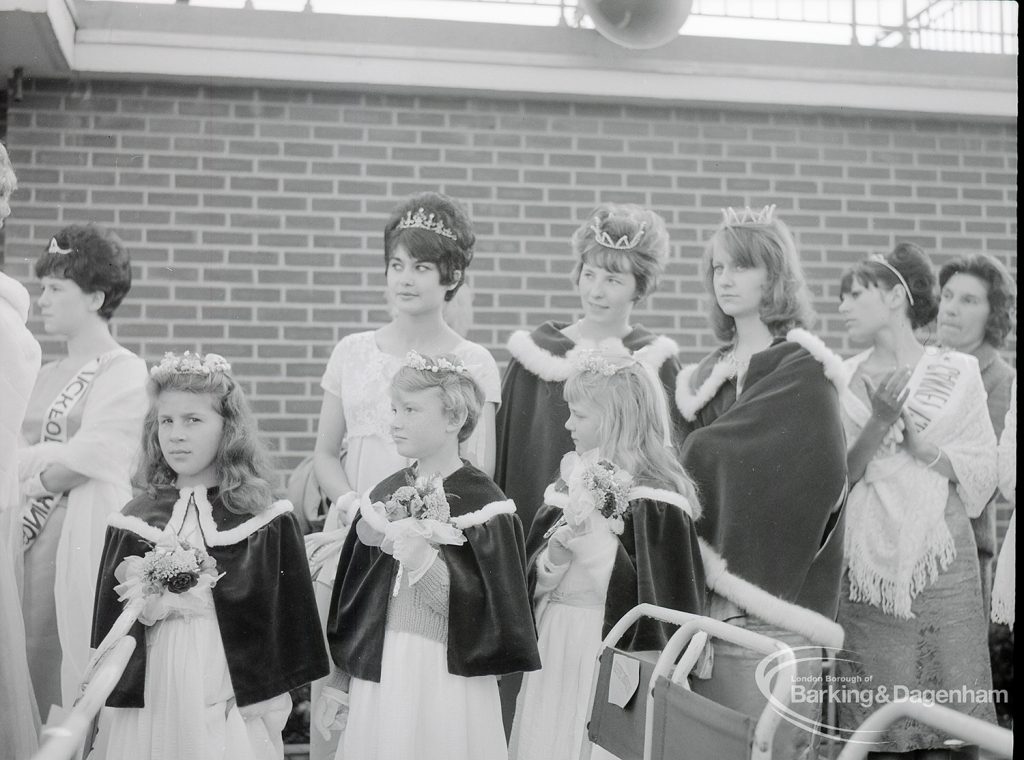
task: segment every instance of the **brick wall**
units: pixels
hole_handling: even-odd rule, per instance
[[[776,203],[798,238],[821,318],[817,329],[833,348],[850,354],[836,311],[838,276],[846,266],[901,239],[917,241],[937,262],[966,251],[989,251],[1016,269],[1016,125],[703,108],[552,102],[78,80],[26,82],[24,101],[8,104],[8,140],[21,182],[7,236],[5,269],[28,283],[31,262],[60,225],[89,219],[110,225],[128,242],[135,265],[135,287],[113,322],[119,340],[151,361],[167,350],[195,348],[223,353],[249,383],[264,431],[287,470],[312,448],[321,393],[317,382],[333,344],[344,334],[386,321],[382,290],[381,227],[395,200],[413,192],[437,188],[466,202],[478,232],[477,256],[470,272],[476,318],[470,336],[506,359],[503,344],[510,332],[555,317],[570,317],[578,304],[569,284],[568,237],[593,206],[602,201],[633,202],[653,207],[667,219],[673,242],[673,259],[661,289],[638,311],[637,320],[676,339],[693,360],[715,344],[704,322],[697,255],[725,205]],[[48,356],[61,351],[34,322]]]

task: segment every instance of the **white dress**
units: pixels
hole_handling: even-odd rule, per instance
[[[564,569],[550,568],[545,560],[546,549],[538,562],[535,601],[538,624],[538,644],[542,665],[540,670],[525,674],[517,703],[509,750],[511,760],[574,760],[578,757],[585,734],[595,663],[601,647],[606,595],[615,557],[618,540],[602,517],[591,517],[589,531],[572,539],[573,559]],[[592,757],[611,757],[594,744]]]
[[[390,433],[391,409],[389,389],[392,379],[404,362],[404,358],[383,352],[377,345],[374,330],[347,335],[334,348],[321,382],[323,390],[341,399],[345,418],[345,454],[342,462],[347,479],[353,490],[361,494],[372,488],[389,476],[411,464],[410,460],[398,454]],[[324,531],[338,531],[333,550],[328,547],[321,549],[321,560],[311,565],[318,610],[323,625],[328,621],[330,599],[343,537],[339,511],[333,505],[324,524]],[[459,357],[484,391],[486,402],[499,405],[501,396],[500,375],[495,361],[486,348],[464,339],[450,352]],[[311,732],[310,760],[327,760],[334,757],[337,736],[326,742],[315,728]],[[483,430],[479,427],[464,445],[466,451],[481,456],[485,444]],[[320,679],[311,686],[311,703],[315,705],[326,679]]]
[[[200,612],[186,616],[174,612],[146,629],[146,678],[143,708],[104,708],[97,748],[90,760],[280,760],[283,756],[281,733],[290,711],[291,701],[287,694],[240,710],[236,705],[211,590],[205,587],[200,593],[204,603]],[[205,546],[194,506],[190,507],[178,534],[193,546]]]

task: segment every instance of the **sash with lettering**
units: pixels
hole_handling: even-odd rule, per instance
[[[85,396],[97,372],[100,360],[95,358],[82,367],[52,402],[44,415],[40,440],[42,442],[67,443],[69,436],[68,430],[70,413],[81,399]],[[65,494],[49,494],[40,497],[30,498],[22,508],[21,521],[23,539],[23,550],[27,551],[41,533],[48,519]]]
[[[848,504],[845,555],[848,561],[852,601],[868,603],[897,618],[911,619],[913,599],[945,570],[956,556],[955,541],[944,518],[948,498],[959,498],[969,518],[982,511],[996,485],[996,443],[977,360],[971,355],[928,347],[915,368],[907,386],[911,391],[904,407],[908,421],[921,439],[939,448],[958,477],[954,487],[946,477],[915,458],[888,436],[867,466],[862,479],[851,489]],[[842,396],[844,425],[848,441],[855,441],[872,413],[866,403],[851,392]],[[845,361],[851,376],[870,351]]]

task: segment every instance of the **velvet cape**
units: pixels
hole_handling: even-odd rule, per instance
[[[840,416],[837,389],[826,375],[841,361],[807,332],[794,330],[819,343],[822,355],[815,356],[797,341],[779,339],[751,359],[739,399],[734,381],[726,380],[688,423],[684,423],[681,461],[697,487],[703,510],[697,529],[702,539],[709,587],[752,614],[788,630],[794,630],[825,646],[839,646],[843,634],[835,624],[842,566],[843,514],[847,486],[846,445]],[[720,349],[704,359],[690,376],[689,390],[699,395],[725,349]]]
[[[623,516],[624,529],[618,540],[605,603],[602,637],[630,610],[638,604],[647,603],[700,615],[704,613],[705,577],[696,528],[689,514],[678,505],[662,500],[669,497],[684,502],[678,494],[645,487],[630,493],[629,509]],[[531,599],[536,589],[536,564],[548,542],[544,535],[563,513],[559,501],[568,499],[564,482],[560,480],[546,491],[547,498],[536,516],[527,541]],[[676,626],[642,617],[620,640],[617,647],[631,651],[663,650]]]
[[[448,670],[453,675],[469,677],[535,670],[541,666],[526,585],[524,539],[521,523],[514,513],[493,514],[485,523],[464,528],[465,542],[462,546],[442,545],[438,547],[448,568],[450,584],[447,653]],[[342,549],[332,595],[326,635],[336,667],[354,677],[379,683],[388,609],[398,567],[393,557],[359,541],[354,524],[363,519],[361,514],[355,517]],[[505,496],[484,473],[468,463],[442,481],[453,518],[475,512],[490,504],[507,501]],[[407,468],[382,481],[369,494],[370,501],[385,501],[400,487],[406,485],[413,469]]]
[[[277,502],[262,515],[240,515],[229,511],[217,496],[217,489],[195,489],[195,496],[208,553],[217,561],[217,571],[224,574],[211,591],[237,705],[244,706],[267,700],[329,673],[329,663],[320,628],[303,541],[289,502]],[[173,487],[160,487],[154,496],[143,492],[109,520],[99,575],[92,628],[92,647],[100,643],[124,608],[116,596],[114,571],[126,556],[143,555],[153,547],[138,534],[164,530],[176,508],[184,509],[191,489],[182,489],[182,497]],[[145,626],[137,622],[129,632],[138,642],[123,675],[106,702],[109,707],[144,708],[146,656]]]
[[[557,365],[567,363],[566,354],[577,345],[560,331],[569,323],[546,322],[529,334],[514,335],[509,345],[512,356],[503,375],[501,403],[496,418],[496,448],[495,481],[514,503],[527,534],[535,514],[542,504],[546,487],[558,478],[561,458],[575,447],[565,426],[570,413],[563,396],[566,369]],[[671,402],[680,365],[675,355],[679,348],[674,343],[638,325],[621,342],[632,354],[644,348],[666,347],[665,351],[655,351],[651,363],[658,372],[667,395],[667,402],[674,427],[679,425],[679,416]],[[530,359],[517,349],[516,339],[530,351]]]

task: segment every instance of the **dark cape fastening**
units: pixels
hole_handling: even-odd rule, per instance
[[[564,426],[570,414],[563,396],[564,383],[571,371],[571,361],[565,356],[577,345],[560,331],[569,323],[546,322],[531,333],[520,331],[513,334],[507,345],[512,356],[502,379],[502,397],[496,420],[496,450],[495,481],[513,502],[528,534],[534,517],[543,502],[545,488],[559,477],[559,465],[563,456],[574,448],[571,437]],[[679,347],[670,339],[637,326],[621,342],[632,353],[656,369],[666,390],[669,409],[675,424],[680,422],[672,401],[679,364],[675,356]]]
[[[698,526],[709,588],[752,615],[825,646],[842,646],[843,632],[835,622],[838,604],[843,552],[843,510],[847,489],[846,446],[839,410],[837,387],[844,388],[842,361],[811,334],[799,328],[752,357],[738,399],[734,380],[726,374],[722,348],[680,373],[676,401],[685,419],[680,459],[697,487],[703,510]]]
[[[606,597],[602,636],[606,635],[625,613],[641,602],[697,614],[704,614],[705,580],[697,534],[688,501],[677,492],[645,487],[631,489],[628,511],[623,515],[624,530],[619,538]],[[544,503],[535,518],[528,540],[530,593],[533,598],[537,580],[536,563],[548,542],[544,535],[563,513],[563,507],[568,498],[564,482],[560,480],[546,490]],[[647,618],[643,618],[620,639],[618,646],[629,651],[658,650],[663,649],[676,627]]]
[[[524,538],[521,523],[515,514],[503,512],[490,515],[486,522],[462,529],[467,540],[462,546],[444,545],[438,546],[449,573],[450,585],[447,652],[448,670],[453,675],[469,677],[535,670],[541,667],[526,586]],[[364,517],[357,515],[343,545],[332,595],[327,633],[331,654],[338,668],[356,678],[379,683],[389,602],[399,563],[376,547],[367,546],[359,540],[354,525]],[[442,481],[453,518],[488,509],[489,505],[507,504],[507,499],[488,476],[467,463]],[[412,469],[404,469],[381,482],[368,494],[371,502],[385,501],[400,487],[406,485]]]
[[[130,501],[121,512],[110,516],[99,575],[92,630],[92,647],[98,646],[124,608],[115,591],[114,569],[129,555],[143,556],[173,516],[177,525],[193,494],[208,553],[217,561],[217,572],[224,574],[211,591],[236,702],[240,707],[267,700],[329,673],[329,663],[323,641],[302,537],[288,501],[277,502],[257,515],[231,513],[217,496],[217,489],[178,489],[158,487],[155,497],[145,493]],[[146,657],[145,626],[137,622],[130,631],[137,643],[124,674],[106,702],[109,707],[144,708]]]

